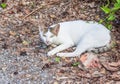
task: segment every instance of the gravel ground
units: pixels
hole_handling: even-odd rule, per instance
[[[80,19],[85,20],[93,20],[98,21],[105,16],[103,12],[100,10],[101,2],[98,0],[93,1],[93,0],[87,1],[89,0],[80,1],[82,0],[27,0],[7,0],[7,8],[4,9],[0,8],[0,84],[119,84],[120,82],[120,73],[119,69],[116,71],[112,71],[108,69],[107,70],[105,66],[101,66],[100,68],[90,69],[89,72],[84,71],[77,67],[72,66],[72,63],[79,61],[79,57],[75,58],[61,58],[60,61],[56,61],[56,59],[59,59],[54,56],[52,57],[46,57],[46,52],[51,48],[47,48],[41,41],[39,37],[38,26],[40,25],[46,28],[52,24],[65,21],[76,20]],[[118,14],[118,19],[113,23],[114,27],[112,31],[115,36],[117,44],[115,48],[108,52],[100,54],[99,55],[109,59],[108,62],[117,62],[120,58],[120,31],[119,27],[120,23],[119,15]],[[29,14],[38,7],[42,7],[41,8],[30,15]],[[26,17],[24,16],[29,15]],[[72,49],[67,49],[70,50]]]

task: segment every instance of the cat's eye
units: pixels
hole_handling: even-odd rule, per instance
[[[44,37],[47,37],[45,36],[47,35],[43,34]]]
[[[53,35],[50,36],[51,38],[55,36]]]

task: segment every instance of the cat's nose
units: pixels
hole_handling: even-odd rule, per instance
[[[46,43],[49,43],[49,41],[46,41]]]
[[[49,45],[49,41],[46,41],[46,45]]]

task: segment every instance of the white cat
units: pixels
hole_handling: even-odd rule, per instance
[[[48,28],[46,32],[44,32],[45,29],[42,30],[41,26],[39,29],[40,35],[40,36],[43,41],[46,45],[53,45],[51,44],[59,45],[47,53],[48,56],[51,56],[56,54],[58,56],[71,57],[80,56],[83,52],[91,50],[95,50],[93,49],[105,46],[108,46],[111,40],[111,38],[110,31],[104,26],[103,25],[93,21],[87,21],[79,20],[75,20],[77,21],[73,21],[63,22],[53,25]],[[76,46],[76,50],[73,52],[65,53],[59,52],[62,51],[68,48],[72,47],[75,46]]]

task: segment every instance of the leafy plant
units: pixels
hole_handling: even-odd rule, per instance
[[[79,65],[81,63],[79,62],[75,62],[71,65],[73,66],[74,66],[74,67]]]
[[[103,23],[104,22],[106,27],[107,27],[110,31],[112,28],[111,22],[115,20],[116,18],[116,14],[115,16],[116,12],[120,9],[120,0],[113,1],[112,4],[113,2],[113,7],[110,7],[110,5],[111,5],[109,0],[107,0],[108,3],[104,6],[101,7],[102,11],[107,15],[105,19],[101,19],[99,22],[99,23]]]
[[[60,62],[60,57],[56,57],[55,60],[56,62]]]
[[[7,4],[5,3],[1,3],[0,5],[3,9],[7,7]]]

